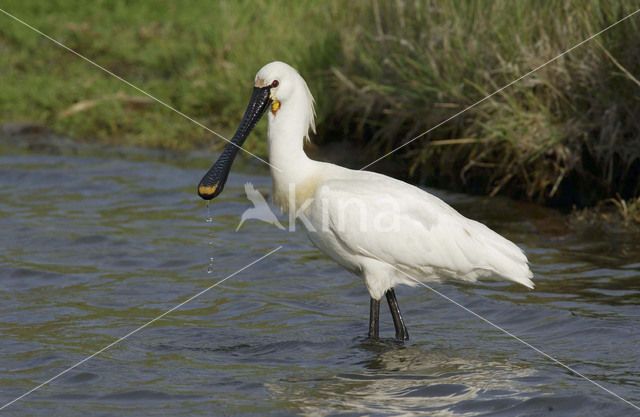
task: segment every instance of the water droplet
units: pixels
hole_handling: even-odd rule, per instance
[[[206,206],[206,214],[205,221],[212,224],[213,220],[208,200]],[[214,257],[210,255],[209,259],[209,263],[207,267],[207,274],[212,274],[214,269]],[[208,244],[213,250],[215,241],[214,237],[213,228],[209,232]]]
[[[213,217],[211,215],[210,210],[210,206],[208,201],[207,200],[206,207],[206,215],[205,220],[207,223],[211,223],[213,221]]]

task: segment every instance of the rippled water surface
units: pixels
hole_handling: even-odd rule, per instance
[[[247,162],[236,167],[222,196],[210,206],[211,223],[204,202],[195,195],[195,185],[207,167],[207,159],[183,155],[174,158],[131,151],[80,151],[76,148],[39,147],[36,151],[13,145],[0,148],[0,401],[5,404],[276,248],[283,248],[6,408],[0,414],[20,416],[35,415],[93,416],[164,415],[354,415],[515,416],[613,416],[640,415],[634,408],[425,288],[398,288],[397,293],[412,340],[403,346],[394,343],[392,321],[385,305],[381,310],[381,335],[389,338],[373,344],[366,339],[369,297],[363,284],[327,259],[310,244],[302,230],[290,232],[250,219],[236,232],[241,212],[253,206],[244,196],[243,184],[248,181],[265,194],[271,186],[266,168]],[[488,199],[436,192],[464,214],[482,221],[526,249],[535,273],[536,290],[499,282],[433,284],[435,289],[633,403],[640,404],[640,242],[635,238],[598,229],[577,231],[565,228],[564,220],[553,212],[501,199]]]

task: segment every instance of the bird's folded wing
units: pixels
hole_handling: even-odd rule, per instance
[[[381,175],[375,177],[376,181],[366,180],[334,180],[326,182],[317,192],[316,196],[326,213],[330,229],[337,237],[344,249],[355,254],[373,257],[413,273],[435,274],[444,277],[474,281],[478,278],[493,275],[532,287],[531,276],[526,257],[517,246],[480,223],[466,218],[438,198],[414,186]]]

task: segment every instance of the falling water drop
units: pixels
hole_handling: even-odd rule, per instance
[[[206,203],[206,211],[207,211],[205,219],[206,222],[209,223],[213,222],[213,218],[211,215],[210,210],[210,206],[208,200]]]
[[[208,265],[207,269],[207,273],[210,274],[213,272],[214,261],[214,257],[212,256],[210,256]]]
[[[212,255],[215,249],[214,247],[213,228],[210,228],[208,239],[208,245],[211,249],[212,253],[209,258],[209,262],[206,270],[208,275],[209,274],[213,273],[214,268],[214,258]],[[213,223],[213,217],[211,213],[209,202],[207,200],[206,207],[206,215],[205,219],[206,223]]]

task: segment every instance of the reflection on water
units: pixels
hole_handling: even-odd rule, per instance
[[[323,415],[335,413],[335,409],[366,414],[383,412],[392,415],[419,415],[448,416],[475,413],[479,410],[498,410],[518,403],[537,391],[528,384],[518,380],[534,375],[534,370],[524,366],[519,368],[508,363],[483,362],[429,349],[427,345],[398,346],[391,342],[387,346],[363,342],[360,347],[370,351],[373,355],[371,359],[362,363],[363,373],[339,373],[324,379],[305,381],[290,378],[283,383],[271,384],[270,388],[281,397],[296,399],[305,415]]]
[[[224,195],[207,209],[195,193],[195,185],[210,162],[187,155],[148,154],[132,151],[45,146],[47,154],[28,151],[22,141],[0,143],[0,398],[5,403],[282,244],[283,248],[267,260],[243,272],[3,411],[6,415],[312,415],[498,415],[632,415],[632,408],[426,289],[399,288],[397,293],[413,340],[403,346],[388,340],[373,344],[367,341],[368,297],[364,285],[320,254],[301,231],[290,233],[262,222],[248,221],[235,233],[240,214],[252,205],[245,198],[243,183],[250,181],[261,192],[271,189],[267,169],[246,161],[230,177]],[[630,400],[640,403],[640,240],[623,233],[569,229],[556,212],[509,201],[439,193],[466,215],[482,220],[526,249],[536,275],[534,292],[507,282],[437,284],[436,289]],[[394,329],[386,308],[381,309],[381,335],[391,337]]]

